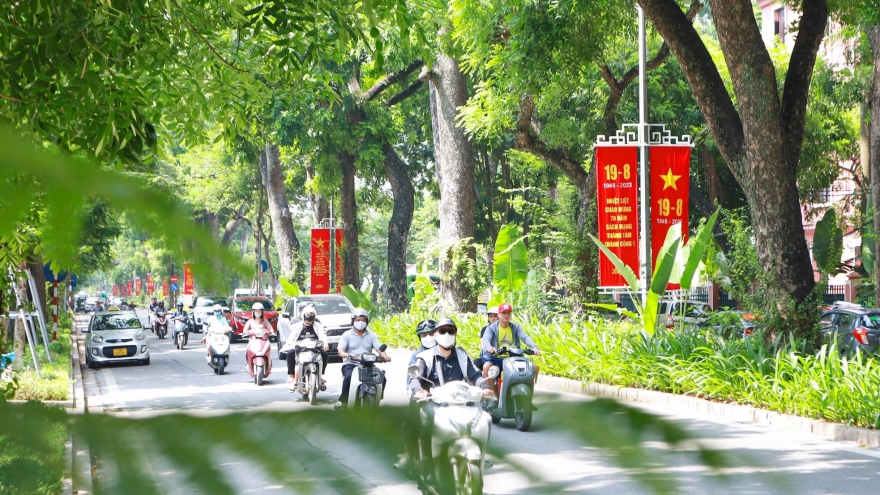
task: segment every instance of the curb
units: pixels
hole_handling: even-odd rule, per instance
[[[542,388],[594,396],[614,398],[623,401],[651,403],[688,410],[710,415],[724,417],[735,421],[770,426],[780,429],[815,434],[834,441],[849,441],[872,447],[880,447],[880,430],[855,427],[776,412],[745,405],[721,403],[693,397],[643,389],[614,386],[596,383],[585,383],[576,380],[546,375],[539,375],[536,385]]]
[[[71,466],[71,472],[73,480],[73,493],[80,495],[85,495],[93,493],[93,478],[91,454],[88,444],[81,438],[75,435],[71,435],[71,442],[74,448]],[[68,413],[83,414],[87,412],[85,399],[83,369],[80,352],[85,353],[85,349],[79,349],[84,342],[84,338],[74,317],[74,328],[70,335],[73,341],[71,361],[71,368],[75,378],[73,394],[74,409]]]

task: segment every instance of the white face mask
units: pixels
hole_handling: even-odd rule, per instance
[[[363,331],[367,326],[367,322],[362,321],[358,321],[353,323],[354,328],[360,331]]]
[[[437,342],[434,336],[430,335],[422,338],[421,342],[423,347],[428,348],[432,348],[436,346]]]
[[[454,346],[456,339],[456,335],[447,333],[445,334],[437,334],[435,338],[438,345],[445,348],[451,348]]]

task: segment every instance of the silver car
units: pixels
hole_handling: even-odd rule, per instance
[[[85,343],[86,353],[86,363],[89,368],[95,369],[99,364],[117,362],[138,362],[144,365],[150,364],[150,351],[144,329],[139,318],[134,311],[101,311],[93,314],[90,320]]]

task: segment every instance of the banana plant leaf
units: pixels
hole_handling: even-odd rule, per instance
[[[720,208],[718,208],[709,219],[698,234],[688,242],[688,250],[684,268],[679,282],[683,290],[690,289],[694,281],[696,272],[702,259],[710,243],[714,242],[713,233],[714,226],[720,212]]]
[[[495,244],[494,267],[494,274],[493,279],[495,286],[504,292],[514,292],[520,289],[528,275],[527,250],[519,231],[519,227],[514,224],[506,224],[499,232]]]

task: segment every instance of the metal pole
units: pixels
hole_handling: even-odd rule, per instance
[[[649,214],[650,210],[649,195],[649,179],[648,151],[649,133],[647,115],[648,108],[647,89],[646,50],[646,25],[645,14],[642,8],[637,5],[639,25],[639,123],[640,171],[639,185],[640,189],[640,228],[641,234],[639,250],[640,256],[640,293],[643,306],[647,301],[648,289],[651,283],[652,269],[651,263]]]
[[[59,300],[58,299],[58,278],[57,274],[54,274],[53,287],[53,326],[52,339],[53,341],[57,340],[58,313]]]

